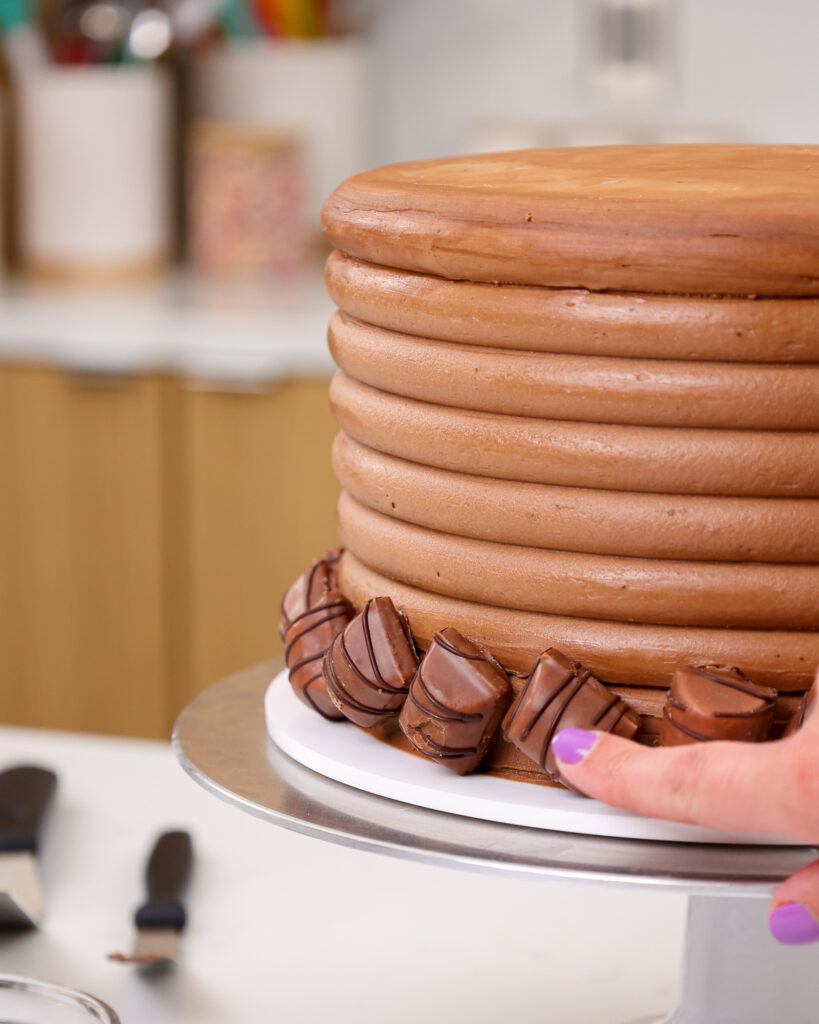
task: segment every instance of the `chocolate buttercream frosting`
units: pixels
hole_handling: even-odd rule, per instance
[[[442,469],[510,480],[622,491],[767,497],[819,497],[819,432],[656,427],[589,423],[487,413],[439,405],[381,391],[359,382],[339,370],[330,384],[331,407],[342,429],[360,443],[384,453]]]
[[[553,780],[561,781],[555,757],[551,750],[551,742],[560,729],[571,727],[611,732],[631,740],[641,729],[641,718],[619,697],[611,693],[589,670],[552,648],[542,653],[537,659],[517,699],[503,721],[503,735]]]
[[[403,333],[457,343],[524,351],[633,358],[750,363],[819,363],[819,299],[723,297],[711,295],[659,295],[477,283],[406,271],[353,259],[336,250],[327,260],[325,276],[327,290],[340,309],[360,321]]]
[[[478,767],[495,739],[504,713],[512,697],[511,685],[504,671],[493,657],[452,628],[446,628],[434,636],[413,680],[399,719],[401,729],[414,748],[421,754],[461,775],[474,771]]]
[[[415,526],[370,510],[342,491],[337,512],[339,534],[348,551],[385,576],[450,597],[499,607],[585,618],[683,626],[819,629],[819,565],[777,565],[752,562],[734,563],[621,557],[539,549],[475,540]]]
[[[397,714],[406,699],[412,679],[418,668],[418,658],[407,621],[397,610],[389,597],[376,597],[367,602],[362,610],[334,639],[324,658],[323,673],[328,696],[340,713],[362,728],[372,727],[389,716]]]
[[[819,182],[816,171],[819,148],[809,146],[698,145],[659,145],[537,149],[402,163],[366,171],[344,181],[326,202],[321,216],[324,233],[337,249],[367,262],[467,281],[662,293],[795,296],[819,294]]]
[[[336,313],[329,324],[329,347],[336,364],[351,377],[380,390],[436,404],[484,412],[560,420],[633,425],[740,429],[819,430],[819,365],[789,365],[635,359],[503,350],[486,346],[469,346],[388,331]]]
[[[808,631],[666,626],[597,620],[522,611],[448,597],[408,585],[373,571],[347,550],[339,563],[340,587],[356,608],[361,608],[373,594],[387,594],[409,617],[418,646],[425,648],[436,632],[450,625],[491,650],[507,669],[527,673],[540,652],[552,645],[589,667],[598,678],[617,685],[669,686],[676,670],[691,664],[719,663],[739,666],[759,681],[785,692],[803,692],[811,685],[819,658],[819,630]]]
[[[342,487],[363,506],[405,522],[459,536],[510,544],[557,550],[653,558],[744,562],[819,563],[819,501],[806,498],[753,498],[633,493],[517,482],[438,469],[380,453],[339,432],[333,445],[333,467]]]
[[[676,670],[664,712],[664,719],[659,738],[660,745],[671,746],[714,740],[761,741],[767,738],[772,724],[778,695],[774,688],[762,686],[749,680],[739,669],[713,666],[697,667],[692,666]]]

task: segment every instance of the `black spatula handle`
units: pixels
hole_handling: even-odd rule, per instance
[[[57,778],[53,771],[33,766],[19,766],[0,773],[0,852],[24,852],[37,853],[41,826],[56,789]]]
[[[173,831],[162,834],[154,846],[147,865],[146,877],[148,900],[136,913],[136,924],[138,928],[169,928],[180,931],[185,927],[186,913],[181,899],[190,877],[193,858],[192,844],[190,834],[184,831]]]

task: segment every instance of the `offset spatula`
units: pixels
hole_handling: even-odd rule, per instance
[[[36,927],[43,917],[43,906],[36,864],[41,827],[56,788],[57,778],[53,772],[38,767],[19,766],[0,773],[0,929]]]
[[[169,966],[178,960],[179,948],[179,936],[186,924],[186,912],[181,900],[191,873],[193,857],[191,837],[186,831],[165,832],[157,841],[149,858],[146,875],[148,901],[136,911],[137,938],[132,955],[111,954],[109,959],[146,967]]]

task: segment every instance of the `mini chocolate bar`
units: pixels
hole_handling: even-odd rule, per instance
[[[352,616],[352,608],[340,592],[336,590],[328,590],[319,602],[296,616],[287,628],[284,636],[285,658],[289,671],[290,682],[296,695],[306,704],[326,718],[340,721],[343,717],[328,696],[323,676],[322,665],[324,656],[336,636],[342,631]]]
[[[786,738],[790,736],[801,728],[808,714],[813,713],[819,713],[814,711],[814,707],[816,700],[817,685],[815,682],[810,689],[802,695],[801,699],[795,712],[786,724],[782,734],[782,738]]]
[[[409,741],[418,752],[461,775],[475,771],[496,737],[504,713],[512,698],[512,690],[508,677],[494,658],[452,628],[446,628],[435,636],[413,679],[399,718],[400,727]]]
[[[332,549],[320,558],[315,560],[310,567],[297,578],[284,595],[280,608],[279,632],[283,643],[288,629],[292,622],[304,612],[315,606],[331,591],[337,589],[337,579],[336,572],[342,549]]]
[[[632,739],[642,727],[641,717],[619,697],[613,694],[587,670],[552,647],[539,655],[518,697],[503,722],[503,735],[554,781],[561,781],[555,757],[551,750],[552,740],[559,730],[569,727],[610,732]]]
[[[661,746],[673,746],[713,740],[761,741],[767,738],[773,719],[778,694],[776,689],[749,681],[739,669],[713,666],[696,667],[692,666],[675,671],[664,710],[659,742]]]
[[[398,713],[405,700],[419,663],[414,643],[405,618],[396,609],[390,597],[378,597],[368,601],[361,613],[351,620],[335,638],[324,658],[323,671],[327,693],[338,710],[355,724],[369,729],[385,718]]]

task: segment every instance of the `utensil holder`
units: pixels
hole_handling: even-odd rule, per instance
[[[124,283],[154,277],[168,266],[173,241],[172,180],[172,100],[170,79],[164,68],[148,65],[67,67],[52,68],[20,84],[18,146],[19,170],[19,248],[24,273],[33,279],[71,283]]]

